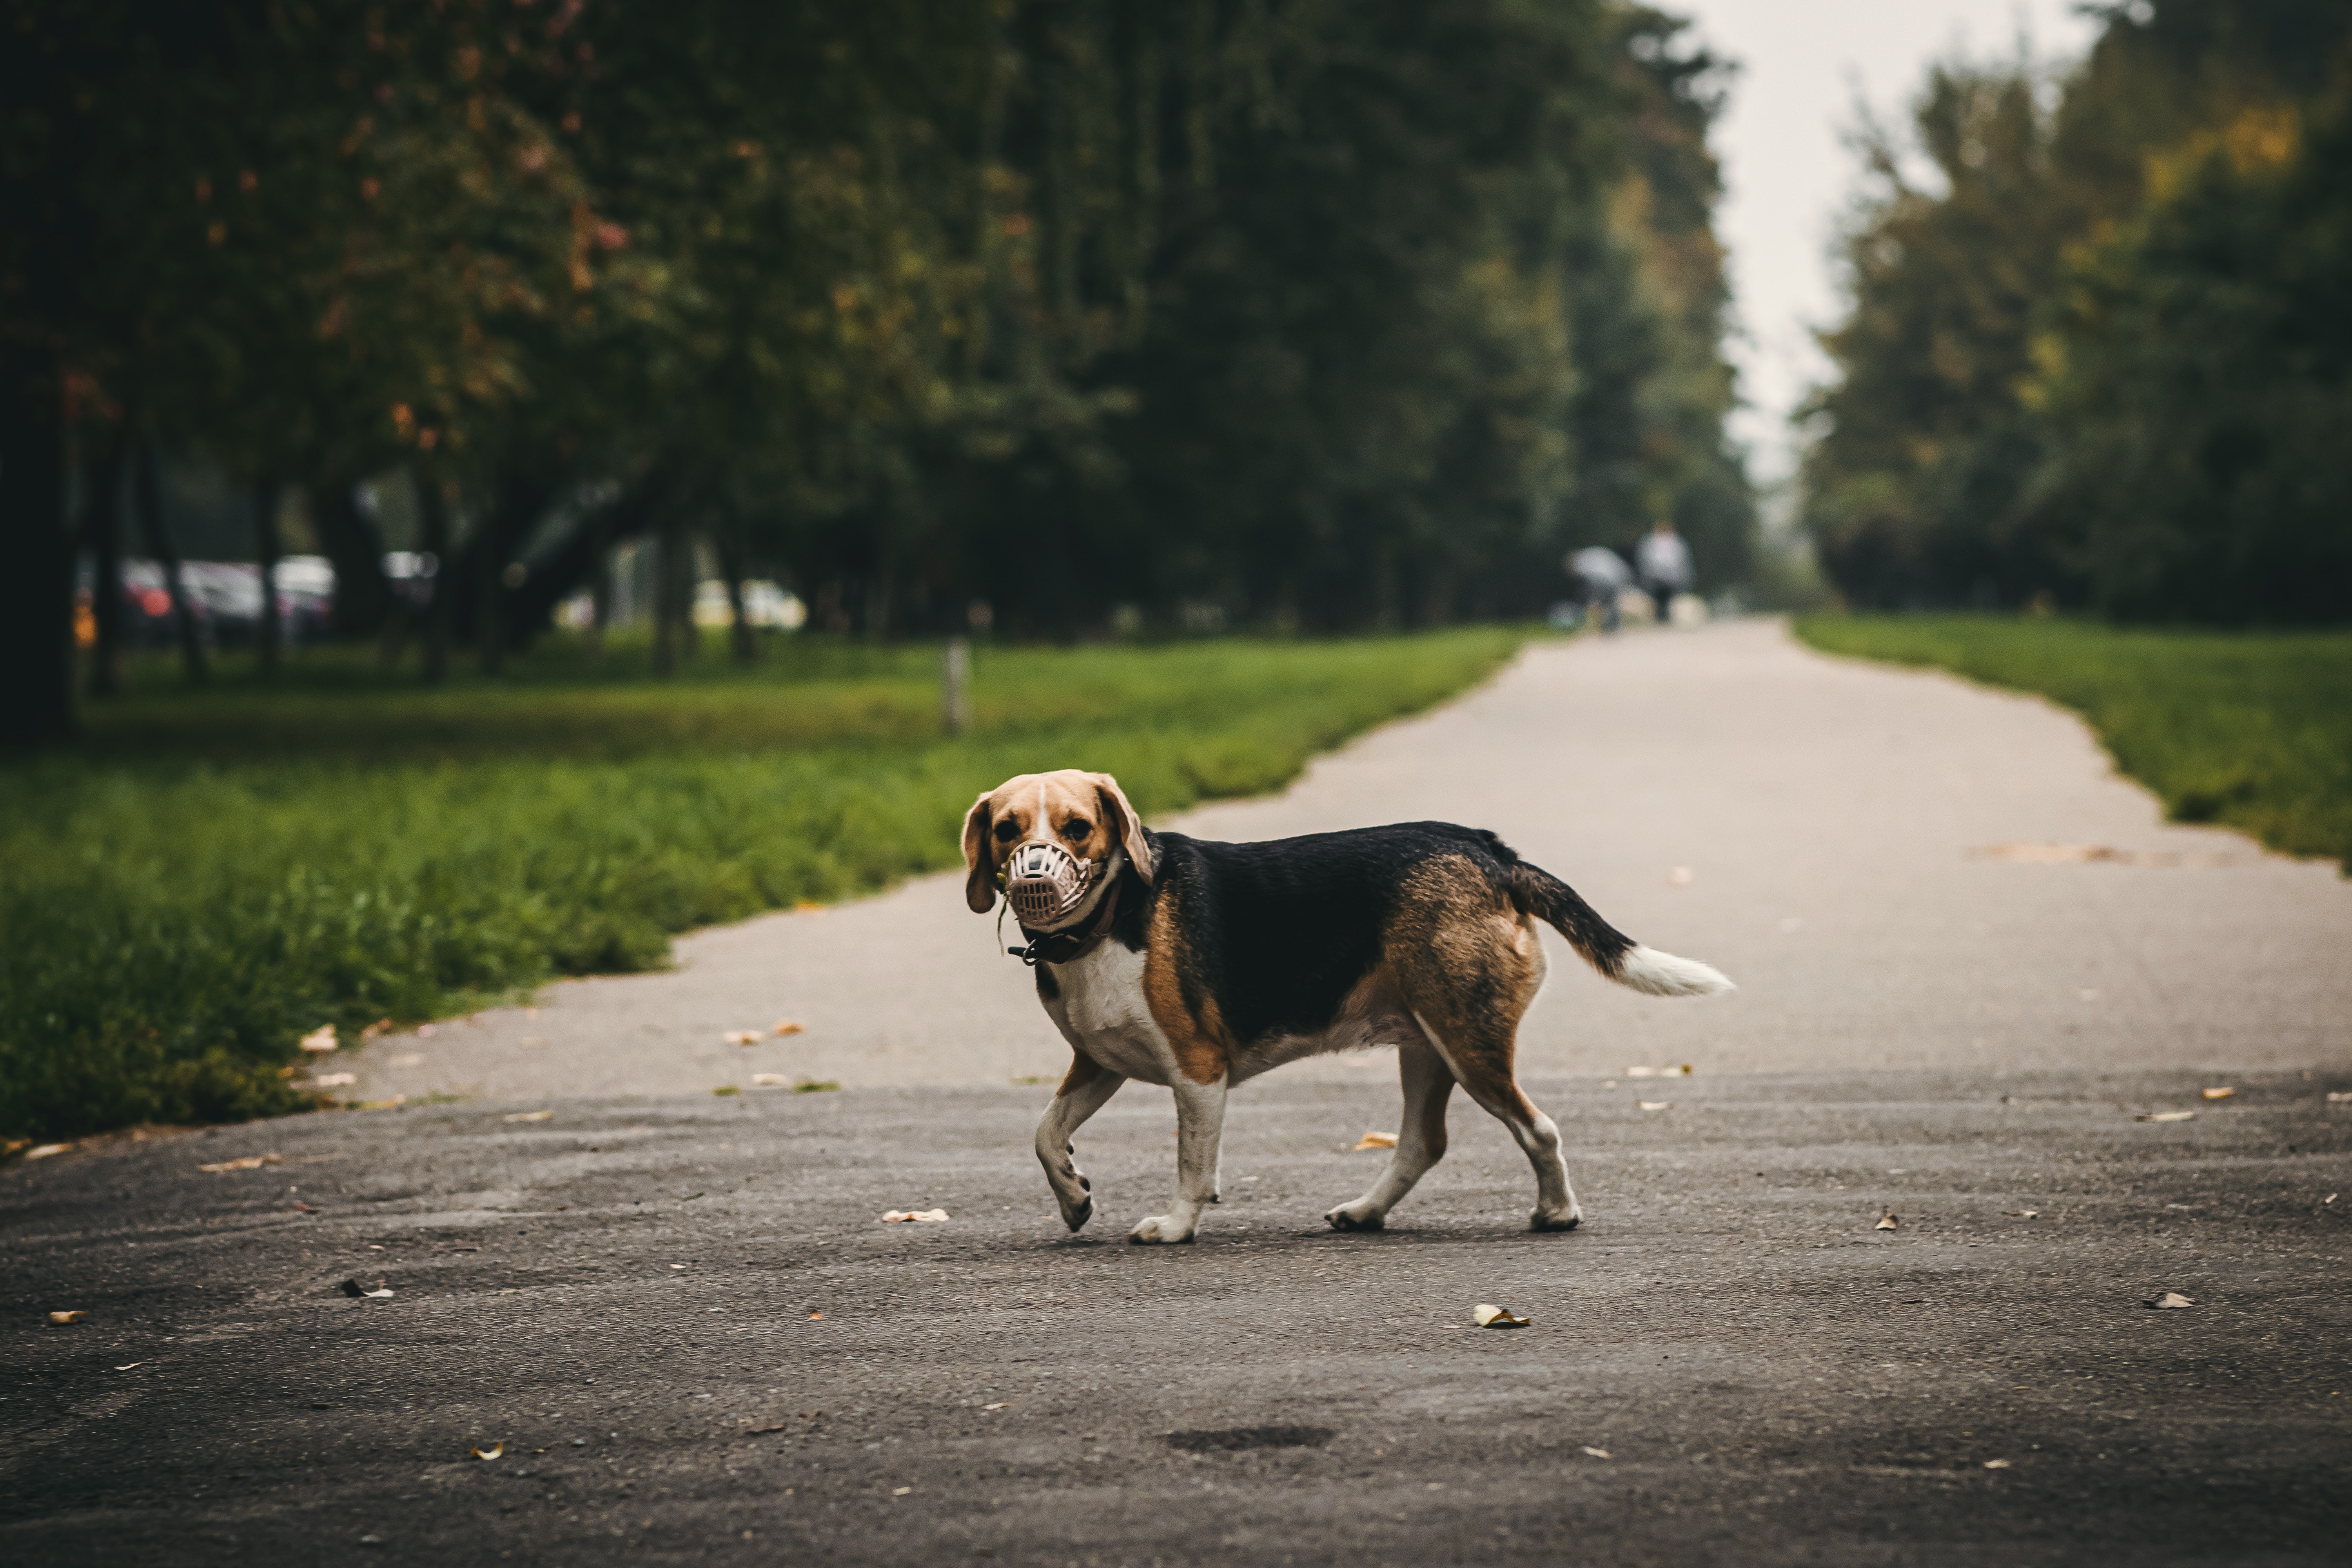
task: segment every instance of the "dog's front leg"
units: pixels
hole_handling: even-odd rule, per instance
[[[1179,1121],[1177,1194],[1170,1213],[1145,1218],[1131,1230],[1129,1241],[1139,1244],[1168,1244],[1192,1240],[1202,1206],[1216,1200],[1223,1115],[1227,1093],[1227,1078],[1223,1075],[1206,1086],[1192,1083],[1178,1075],[1173,1088]]]
[[[1093,1204],[1090,1183],[1074,1163],[1072,1140],[1077,1128],[1100,1109],[1126,1080],[1124,1077],[1098,1067],[1088,1058],[1079,1053],[1036,1131],[1035,1151],[1055,1196],[1064,1224],[1075,1233],[1092,1218]]]

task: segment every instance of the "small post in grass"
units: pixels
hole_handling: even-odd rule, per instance
[[[972,716],[970,689],[971,660],[971,645],[969,637],[958,637],[948,639],[944,654],[943,717],[946,733],[951,737],[961,736],[971,729]]]

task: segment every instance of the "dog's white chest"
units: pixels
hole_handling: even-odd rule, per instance
[[[1051,967],[1061,994],[1045,1003],[1047,1012],[1072,1044],[1102,1066],[1129,1078],[1162,1086],[1171,1082],[1174,1056],[1167,1039],[1150,1015],[1143,986],[1145,954],[1108,940],[1073,963]]]

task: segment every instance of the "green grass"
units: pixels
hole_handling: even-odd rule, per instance
[[[1798,621],[1798,636],[1826,652],[1939,668],[1992,684],[2043,694],[2084,714],[2123,771],[2155,790],[2175,820],[2222,824],[2246,830],[2276,850],[2352,862],[2352,633],[2275,634],[2129,630],[2065,620],[1814,616]]]
[[[185,692],[162,660],[134,669],[127,695],[88,712],[89,736],[76,748],[0,766],[0,1136],[66,1136],[143,1121],[211,1121],[284,1111],[310,1102],[281,1077],[306,1030],[439,1016],[562,974],[640,970],[666,963],[670,933],[806,900],[835,900],[960,861],[960,820],[979,791],[1019,772],[1072,765],[1114,773],[1144,813],[1280,786],[1318,750],[1463,689],[1507,658],[1517,636],[1491,628],[1402,639],[981,650],[975,733],[957,742],[939,737],[939,650],[795,639],[740,673],[708,658],[671,683],[646,678],[642,649],[616,648],[600,668],[560,644],[497,681],[462,679],[431,692],[334,649],[308,652],[270,686],[232,668],[206,692]]]

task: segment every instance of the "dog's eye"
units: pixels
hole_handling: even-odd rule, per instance
[[[1081,818],[1073,818],[1063,826],[1062,832],[1065,837],[1075,842],[1085,838],[1089,836],[1092,830],[1092,825]]]
[[[1020,830],[1017,822],[1008,819],[998,822],[994,828],[994,836],[1000,842],[1009,842],[1019,836]]]

